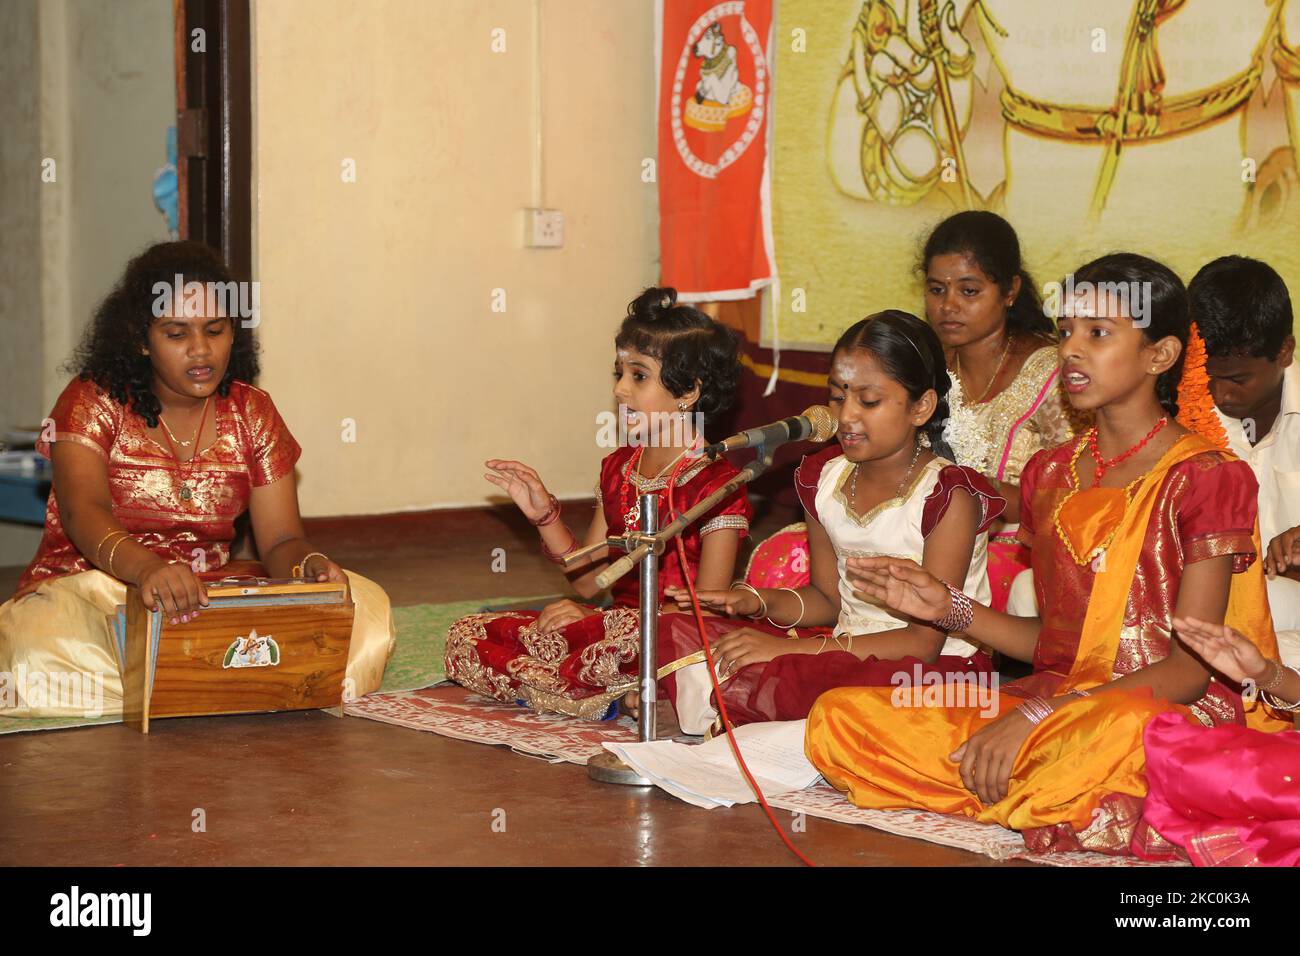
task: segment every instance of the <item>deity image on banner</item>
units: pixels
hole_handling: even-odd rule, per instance
[[[836,37],[803,55],[777,46],[774,155],[774,231],[783,285],[800,285],[840,263],[815,310],[780,313],[782,341],[816,347],[834,341],[825,306],[847,318],[920,299],[914,283],[888,277],[912,272],[915,249],[882,251],[883,243],[920,237],[941,218],[962,208],[990,209],[1007,217],[1019,231],[1033,272],[1050,281],[1092,253],[1123,246],[1159,250],[1187,277],[1206,261],[1230,251],[1263,256],[1300,285],[1300,198],[1296,198],[1300,103],[1300,49],[1286,27],[1300,17],[1300,0],[1262,0],[1231,4],[1180,0],[1103,0],[1073,6],[1029,0],[785,0],[780,26]],[[861,279],[840,290],[840,274],[859,271],[864,260],[886,276],[863,302]]]

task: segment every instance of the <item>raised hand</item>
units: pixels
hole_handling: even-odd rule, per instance
[[[761,604],[758,598],[752,591],[737,588],[729,590],[697,590],[696,594],[702,610],[708,610],[727,615],[749,617],[761,611]],[[674,601],[681,611],[689,612],[693,609],[688,588],[666,587],[664,591],[666,601]]]
[[[1226,625],[1208,623],[1192,618],[1174,617],[1173,622],[1179,638],[1209,666],[1232,680],[1241,683],[1248,679],[1257,680],[1266,670],[1266,660],[1252,643],[1237,631]]]
[[[870,557],[849,557],[846,562],[846,573],[855,591],[861,596],[923,622],[942,620],[951,611],[952,599],[947,586],[913,561],[886,556]]]
[[[492,459],[485,462],[485,466],[491,471],[483,476],[505,491],[530,521],[538,521],[545,517],[551,508],[551,496],[536,471],[522,462],[500,459]]]

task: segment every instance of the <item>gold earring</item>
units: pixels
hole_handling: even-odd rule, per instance
[[[688,407],[687,403],[683,401],[678,403],[678,407],[679,411],[685,412]]]

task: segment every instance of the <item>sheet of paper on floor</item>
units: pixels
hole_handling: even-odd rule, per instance
[[[757,801],[753,791],[741,772],[726,736],[721,735],[703,744],[686,744],[673,741],[659,741],[640,743],[604,743],[605,747],[667,792],[689,803],[708,809]],[[820,774],[804,755],[805,720],[748,724],[735,731],[738,746],[750,772],[766,796],[803,789],[820,780]]]

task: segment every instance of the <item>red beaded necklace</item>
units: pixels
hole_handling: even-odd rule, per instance
[[[640,494],[634,498],[631,494],[631,476],[638,468],[646,446],[639,446],[634,452],[623,475],[620,487],[619,499],[624,519],[624,533],[639,529],[639,504]],[[677,479],[687,466],[695,461],[688,454],[699,443],[697,442],[685,450],[679,458],[669,477],[665,491],[670,491],[675,487]]]
[[[1104,459],[1098,449],[1098,432],[1095,426],[1088,432],[1087,443],[1090,452],[1096,463],[1094,483],[1094,487],[1098,487],[1106,471],[1117,466],[1141,450],[1168,422],[1168,416],[1162,416],[1142,440],[1121,454],[1109,460]]]

